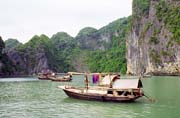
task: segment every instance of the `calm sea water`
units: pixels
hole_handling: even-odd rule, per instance
[[[104,102],[88,101],[72,99],[67,97],[63,91],[57,88],[57,86],[67,84],[83,86],[83,76],[74,76],[72,83],[63,83],[47,81],[41,81],[36,78],[12,78],[0,79],[0,118],[93,118],[153,118],[180,118],[180,77],[154,77],[147,79],[143,79],[144,91],[149,95],[156,99],[156,102],[151,102],[145,98],[142,98],[133,103],[112,103]]]

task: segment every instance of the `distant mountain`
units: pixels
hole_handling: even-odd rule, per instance
[[[20,45],[22,45],[22,43],[21,43],[16,39],[9,38],[9,39],[5,41],[5,45],[6,49],[14,48]]]
[[[23,74],[31,74],[40,72],[40,70],[47,68],[49,68],[49,65],[48,65],[46,52],[49,52],[51,55],[51,51],[48,50],[51,50],[51,40],[45,35],[38,36],[36,35],[34,36],[33,36],[31,40],[27,43],[22,45],[17,46],[14,50],[10,50],[8,51],[8,55],[19,68],[19,70],[18,71]]]
[[[70,35],[65,32],[59,32],[55,34],[51,37],[51,40],[55,43],[60,43],[62,41],[70,41],[74,40],[74,38],[70,36]]]
[[[103,72],[114,71],[118,72],[122,70],[123,72],[126,71],[125,48],[125,37],[129,21],[130,18],[121,18],[105,26],[98,30],[94,28],[90,27],[86,27],[81,30],[75,38],[74,38],[65,32],[59,32],[55,34],[50,38],[43,34],[43,35],[39,36],[35,35],[25,44],[20,43],[16,40],[12,39],[6,40],[6,45],[7,53],[17,68],[17,72],[20,74],[32,74],[40,72],[44,69],[49,69],[58,72],[78,71],[81,72]],[[96,58],[96,55],[100,56],[100,58]]]
[[[0,77],[10,76],[16,74],[16,70],[17,72],[16,67],[14,64],[12,60],[10,60],[10,59],[7,55],[5,51],[5,44],[1,37],[0,38]]]
[[[124,28],[124,25],[128,25],[128,21],[127,18],[120,18],[103,27],[98,30],[94,29],[96,28],[89,27],[83,28],[78,34],[75,38],[77,41],[81,49],[96,50],[98,49],[103,50],[108,50],[111,46],[113,36],[116,36],[123,35],[124,37],[125,33],[120,30]]]
[[[56,33],[58,34],[53,35],[51,39],[45,35],[43,33],[40,37],[36,35],[31,38],[30,41],[25,44],[17,46],[13,50],[11,49],[8,50],[8,55],[15,64],[16,65],[20,68],[19,69],[20,74],[32,74],[40,72],[44,69],[50,69],[56,72],[66,72],[69,70],[73,70],[73,68],[71,65],[71,56],[73,52],[73,48],[74,50],[76,46],[76,44],[73,38],[66,33],[62,32]]]
[[[96,49],[97,46],[98,48],[97,41],[97,36],[95,36],[95,35],[97,31],[95,28],[90,27],[86,27],[82,29],[81,29],[75,38],[77,41],[77,42],[81,49]]]

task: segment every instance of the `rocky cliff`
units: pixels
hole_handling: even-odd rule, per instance
[[[36,74],[40,72],[45,69],[49,69],[55,72],[66,72],[70,70],[72,71],[74,70],[72,64],[71,66],[71,61],[74,60],[70,57],[72,56],[74,51],[72,50],[76,49],[76,44],[73,37],[69,36],[67,33],[63,32],[59,32],[55,34],[50,38],[43,34],[39,36],[36,35],[31,38],[30,41],[24,44],[20,44],[16,43],[14,44],[18,44],[17,46],[13,45],[10,45],[17,41],[13,39],[6,41],[6,51],[8,56],[13,62],[16,67],[18,67],[16,71],[18,75],[29,75]]]
[[[75,38],[77,40],[78,44],[79,45],[81,49],[96,50],[106,50],[110,49],[112,45],[111,45],[113,41],[113,37],[117,37],[125,34],[124,31],[124,25],[127,25],[129,21],[129,19],[127,18],[120,18],[116,20],[101,28],[97,30],[97,29],[90,27],[86,27],[81,30]]]
[[[17,68],[16,67],[13,62],[8,56],[5,50],[5,44],[0,35],[0,77],[3,77],[15,75],[16,73]]]
[[[133,3],[132,26],[126,41],[127,47],[127,73],[130,74],[138,75],[142,73],[146,73],[146,74],[150,73],[156,75],[180,75],[180,2],[177,0],[134,0]]]
[[[127,73],[126,72],[126,57],[125,59],[126,48],[125,44],[126,40],[125,37],[129,28],[129,23],[131,20],[131,15],[130,17],[124,18],[120,18],[99,29],[97,29],[90,27],[86,27],[81,30],[75,38],[76,41],[81,50],[79,54],[75,56],[74,60],[74,64],[76,69],[81,72],[120,72],[123,74]]]
[[[49,47],[50,40],[47,36],[43,35],[39,36],[35,35],[29,42],[23,45],[20,45],[15,48],[12,48],[7,51],[8,56],[9,56],[16,66],[19,67],[17,71],[20,75],[24,74],[22,75],[28,74],[32,75],[32,74],[40,72],[43,69],[49,68],[49,66],[47,62],[46,49],[50,48]]]

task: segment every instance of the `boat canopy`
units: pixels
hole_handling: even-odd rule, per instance
[[[143,87],[142,83],[140,79],[120,79],[116,80],[113,84],[112,88],[115,89],[133,89],[142,88]]]

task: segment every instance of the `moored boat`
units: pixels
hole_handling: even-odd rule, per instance
[[[66,82],[72,81],[72,76],[71,75],[68,75],[64,76],[52,76],[48,78],[53,81]]]
[[[61,76],[56,73],[53,72],[49,70],[44,70],[46,71],[42,71],[42,73],[38,73],[38,79],[43,80],[60,81],[58,82],[68,82],[72,80],[72,75],[71,74],[61,75]]]
[[[51,77],[55,76],[51,73],[43,74],[45,73],[39,73],[38,75],[38,79],[41,80],[50,80],[50,76]]]
[[[66,94],[70,97],[78,99],[89,100],[94,100],[108,102],[130,102],[134,101],[139,98],[143,96],[144,94],[142,90],[142,84],[141,80],[137,79],[119,79],[117,75],[116,76],[112,76],[113,78],[105,76],[104,79],[105,79],[100,85],[96,86],[81,87],[65,86],[59,86],[59,88],[63,89]],[[106,81],[107,79],[108,77],[110,81]],[[109,86],[107,86],[107,83],[109,83]]]
[[[52,71],[48,69],[43,69],[39,74],[38,72],[37,78],[41,80],[50,80],[49,77],[54,76],[55,76],[55,73]]]

